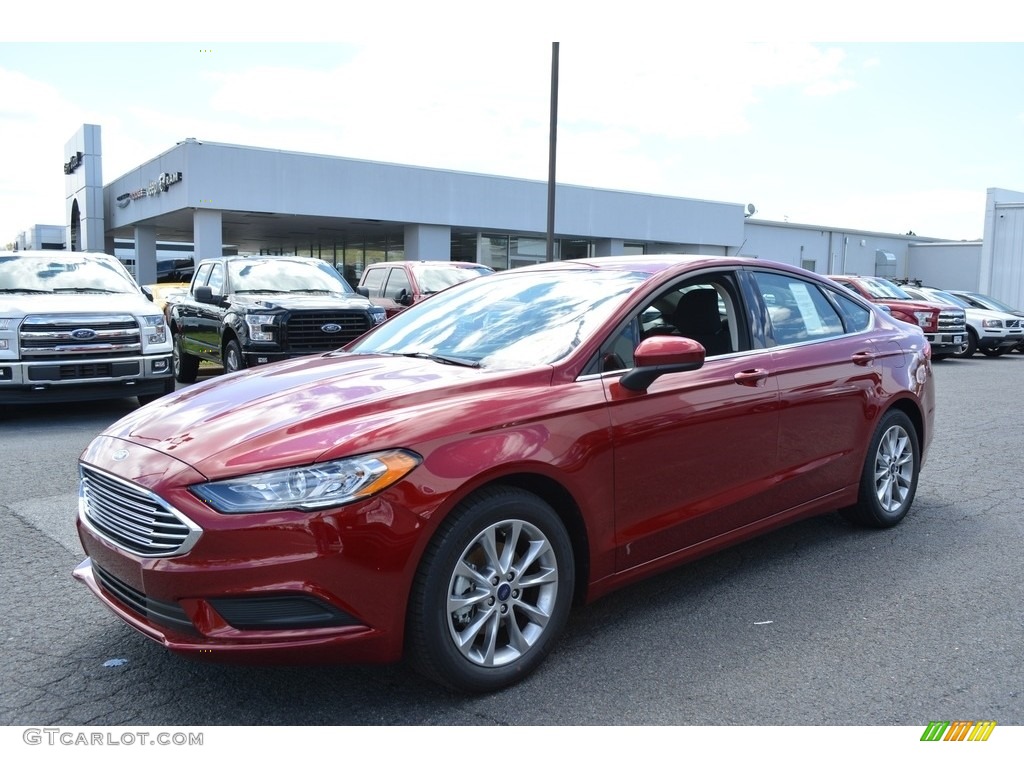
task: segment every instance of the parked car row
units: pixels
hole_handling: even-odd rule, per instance
[[[971,357],[977,352],[994,357],[1013,351],[1024,352],[1024,312],[1013,309],[985,295],[966,291],[944,290],[907,283],[899,284],[881,277],[838,275],[831,278],[872,302],[885,306],[894,317],[921,326],[931,345],[934,359]]]

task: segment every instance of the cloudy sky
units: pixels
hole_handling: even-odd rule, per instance
[[[575,26],[560,42],[557,178],[562,183],[756,205],[756,218],[958,239],[981,238],[986,188],[1024,189],[1024,43],[995,42],[862,41],[819,43],[796,39],[745,43],[722,33],[729,16],[690,18],[680,5],[679,16],[617,22],[606,15],[600,28]],[[547,178],[552,34],[521,34],[523,22],[493,14],[444,22],[436,16],[376,17],[388,34],[369,34],[372,18],[363,14],[355,28],[313,14],[249,43],[228,17],[211,19],[208,29],[191,17],[166,16],[160,32],[188,42],[134,41],[132,30],[115,25],[90,30],[97,42],[76,42],[91,35],[50,20],[0,48],[0,245],[36,223],[64,224],[63,146],[84,122],[101,125],[105,184],[188,138],[540,180]],[[333,31],[358,31],[344,42],[301,40],[321,24]],[[892,32],[912,40],[913,17],[900,17]],[[215,40],[193,40],[198,27]],[[837,21],[836,30],[867,29]],[[643,9],[644,0],[615,7]],[[755,40],[753,25],[740,30]],[[589,8],[611,7],[597,0]]]

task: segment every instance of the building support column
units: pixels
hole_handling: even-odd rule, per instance
[[[194,264],[205,258],[217,258],[223,255],[222,213],[218,210],[200,209],[195,209],[193,215],[194,245]]]
[[[157,282],[156,230],[154,226],[135,226],[134,231],[135,246],[134,271],[136,281],[140,286]]]
[[[622,255],[625,249],[624,240],[620,239],[596,239],[594,243],[595,251],[595,256],[599,257],[604,256],[611,256]]]
[[[404,242],[405,258],[409,260],[424,260],[447,261],[451,260],[451,228],[447,226],[416,224],[409,224],[404,227]]]

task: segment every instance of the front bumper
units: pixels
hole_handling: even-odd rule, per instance
[[[962,350],[967,341],[967,335],[966,330],[961,332],[925,334],[926,338],[929,342],[932,348],[933,353],[944,354],[956,353]]]
[[[173,378],[170,353],[157,355],[119,358],[68,360],[10,361],[0,360],[0,404],[78,401],[164,394]]]
[[[402,507],[400,490],[345,507],[313,513],[291,511],[230,515],[218,514],[188,490],[188,486],[205,479],[188,466],[158,452],[113,438],[99,437],[87,450],[82,463],[149,493],[186,519],[199,532],[180,555],[152,556],[104,529],[103,512],[90,511],[85,500],[79,505],[78,532],[87,559],[73,572],[110,611],[142,634],[176,652],[227,661],[254,663],[388,663],[401,659],[405,611],[424,520]],[[129,453],[119,464],[109,457]]]

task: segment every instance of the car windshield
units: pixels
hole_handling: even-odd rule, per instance
[[[877,299],[893,299],[910,300],[912,297],[895,284],[880,278],[862,278],[861,283],[872,298]]]
[[[554,363],[569,354],[619,308],[631,291],[650,276],[642,273],[588,269],[561,269],[548,271],[508,271],[486,279],[466,282],[407,310],[357,341],[348,351],[358,353],[378,353],[427,357],[490,369],[518,369]]]
[[[76,254],[63,253],[52,257],[11,255],[0,256],[0,293],[107,293],[130,294],[140,291],[124,268],[114,258],[101,255],[80,253]]]
[[[312,258],[308,261],[286,260],[254,260],[240,259],[228,263],[232,289],[235,293],[275,293],[298,292],[329,293],[351,293],[352,290],[332,265]]]
[[[934,290],[930,293],[935,299],[956,306],[963,308],[969,308],[971,305],[966,301],[960,297],[954,295],[940,290]]]
[[[450,266],[417,265],[413,268],[423,293],[430,294],[438,292],[459,283],[484,275],[492,274],[494,270],[482,265],[466,267]]]
[[[991,297],[979,294],[969,294],[970,300],[979,307],[1013,314],[1017,311],[1008,305]]]

